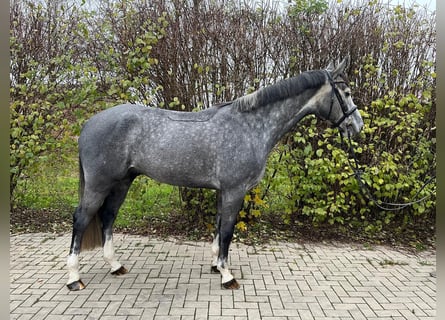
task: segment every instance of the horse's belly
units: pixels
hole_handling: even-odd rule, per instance
[[[178,186],[195,187],[210,188],[217,189],[219,186],[216,176],[216,168],[213,161],[197,157],[176,154],[169,156],[164,153],[163,156],[159,156],[158,158],[153,158],[141,165],[137,166],[142,173],[160,182]]]
[[[200,173],[201,174],[196,174],[196,172],[186,171],[172,170],[167,172],[162,169],[157,170],[150,170],[144,174],[160,182],[178,186],[190,187],[205,188],[218,189],[219,185],[217,181],[213,176]]]

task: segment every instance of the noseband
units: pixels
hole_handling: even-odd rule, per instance
[[[327,73],[329,81],[329,82],[332,88],[331,93],[331,100],[330,107],[327,119],[329,119],[331,115],[333,107],[334,101],[334,94],[337,99],[339,103],[343,113],[342,117],[334,123],[331,125],[335,128],[339,126],[343,121],[357,110],[357,107],[355,107],[350,110],[349,111],[342,97],[341,96],[339,91],[336,85],[342,83],[346,84],[347,83],[343,80],[338,81],[334,81],[328,71]]]

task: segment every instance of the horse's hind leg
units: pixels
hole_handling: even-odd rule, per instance
[[[105,196],[102,194],[90,192],[84,192],[82,199],[73,216],[73,227],[72,238],[69,255],[67,260],[68,278],[67,287],[72,291],[84,289],[86,287],[80,279],[79,270],[79,254],[81,250],[82,240],[85,232],[91,223],[95,224],[97,221],[92,221],[103,202]]]
[[[107,193],[92,193],[85,189],[81,203],[75,212],[73,219],[73,233],[70,253],[67,262],[69,277],[67,284],[68,288],[73,291],[85,289],[85,286],[80,279],[79,270],[79,254],[82,248],[82,239],[86,231],[90,224],[103,227],[101,229],[93,230],[93,233],[97,233],[101,239],[100,243],[104,249],[104,259],[110,264],[112,274],[123,274],[128,271],[119,263],[115,257],[112,239],[112,226],[116,218],[119,209],[125,198],[129,188],[134,178],[130,178],[115,186]],[[87,248],[95,248],[99,243],[95,243]],[[97,217],[101,221],[94,221]]]
[[[112,275],[121,275],[128,272],[126,268],[122,266],[120,262],[116,259],[114,250],[112,230],[113,224],[117,216],[118,210],[124,201],[130,186],[134,178],[125,181],[120,184],[115,186],[107,197],[100,211],[100,217],[102,222],[103,248],[104,260],[110,265]]]

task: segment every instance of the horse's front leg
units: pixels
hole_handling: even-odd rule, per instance
[[[220,246],[219,235],[220,217],[219,206],[218,208],[216,217],[215,232],[214,239],[211,247],[212,259],[211,272],[218,273],[219,273],[219,271],[217,267],[218,263],[218,259],[220,250],[219,251]],[[220,202],[220,192],[218,192],[217,201],[218,205]]]
[[[227,289],[238,289],[240,286],[229,270],[228,263],[228,256],[229,248],[233,235],[238,213],[241,207],[244,198],[245,192],[238,192],[220,191],[218,194],[218,207],[217,234],[214,242],[212,246],[212,250],[215,255],[216,251],[218,255],[216,262],[216,268],[221,273],[222,281],[222,285]]]

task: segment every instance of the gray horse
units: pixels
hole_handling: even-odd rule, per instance
[[[115,257],[112,238],[112,226],[133,180],[139,175],[143,174],[161,182],[179,186],[209,188],[217,190],[217,206],[216,231],[212,248],[212,270],[220,272],[223,287],[235,289],[240,286],[229,270],[227,261],[229,248],[238,214],[247,191],[259,183],[264,173],[268,155],[283,135],[292,129],[305,116],[311,114],[328,121],[344,133],[355,135],[362,129],[363,121],[351,97],[351,91],[343,73],[350,60],[347,56],[335,69],[331,63],[326,70],[307,71],[296,77],[287,79],[225,104],[194,113],[170,111],[138,105],[125,104],[113,107],[97,114],[86,122],[79,138],[80,202],[74,213],[72,240],[67,263],[69,277],[67,285],[70,290],[79,290],[85,287],[79,276],[79,254],[81,250],[103,246],[104,259],[110,264],[112,274],[118,275],[128,273]]]

